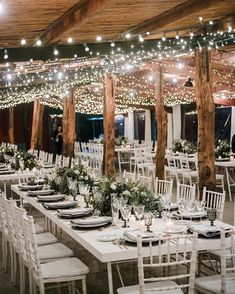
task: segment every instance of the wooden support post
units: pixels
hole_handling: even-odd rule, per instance
[[[75,120],[76,120],[75,104],[74,91],[73,89],[70,89],[69,94],[64,98],[63,105],[63,119],[62,123],[63,141],[63,155],[66,156],[73,157],[74,153],[74,145],[76,138],[76,132],[75,128],[76,124]]]
[[[40,99],[36,99],[34,102],[33,113],[32,126],[31,141],[30,148],[33,149],[37,149],[42,148],[42,126],[43,117],[44,109],[44,105],[40,104]],[[39,138],[40,136],[41,138]]]
[[[8,141],[10,144],[14,144],[14,107],[10,107],[8,110],[8,115],[9,113],[8,120]]]
[[[215,124],[215,107],[212,92],[212,86],[211,79],[212,75],[211,68],[211,59],[209,50],[206,47],[201,49],[196,49],[195,56],[196,65],[195,68],[195,80],[196,84],[195,88],[196,94],[196,103],[198,119],[198,164],[199,182],[199,186],[200,196],[202,196],[203,187],[206,186],[209,190],[214,190],[216,185],[215,180],[215,146],[214,142]]]
[[[157,132],[157,140],[156,161],[156,177],[158,177],[158,179],[163,180],[164,178],[165,152],[165,151],[167,140],[167,115],[164,108],[163,86],[163,77],[161,65],[159,65],[159,69],[156,73],[155,86],[155,110],[156,114]]]
[[[104,137],[104,141],[103,164],[103,174],[106,175],[111,175],[111,176],[115,175],[115,93],[116,81],[116,77],[115,77],[111,75],[105,75],[104,84],[104,106],[103,115]]]

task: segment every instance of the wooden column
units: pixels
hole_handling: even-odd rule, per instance
[[[69,94],[64,98],[63,105],[63,118],[62,123],[63,143],[63,155],[66,156],[73,157],[74,153],[74,145],[76,138],[76,132],[75,128],[76,124],[75,120],[76,120],[75,104],[74,91],[73,89],[70,89]]]
[[[156,161],[156,177],[158,177],[158,179],[163,180],[164,178],[165,152],[165,151],[167,140],[167,115],[164,108],[163,86],[163,77],[161,65],[159,65],[159,69],[156,73],[155,86],[155,111],[156,115],[157,131],[157,140]]]
[[[32,125],[31,140],[30,148],[33,149],[41,149],[42,147],[42,138],[41,139],[39,137],[41,136],[42,137],[42,123],[44,110],[44,105],[40,104],[40,99],[36,99],[34,102],[33,113]]]
[[[14,107],[10,107],[8,110],[8,116],[9,114],[8,119],[8,141],[10,144],[14,144]]]
[[[215,107],[212,92],[212,86],[211,79],[212,75],[211,66],[211,60],[210,53],[206,47],[202,49],[196,49],[195,56],[196,65],[195,68],[195,80],[196,84],[195,88],[196,94],[196,103],[198,119],[198,161],[199,183],[199,189],[201,197],[202,195],[202,191],[204,186],[211,190],[215,190],[215,155],[214,151],[215,147],[214,143],[215,123]]]
[[[104,84],[104,104],[103,115],[104,137],[104,141],[103,164],[103,174],[106,175],[115,175],[115,95],[116,77],[115,77],[111,75],[105,75]]]

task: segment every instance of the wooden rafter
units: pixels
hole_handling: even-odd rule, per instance
[[[218,3],[222,1],[220,0],[206,0],[208,1],[200,0],[189,0],[169,10],[151,19],[146,21],[143,23],[136,26],[130,30],[133,34],[136,34],[149,32],[154,31],[156,32],[156,30],[160,31],[165,27],[170,24],[180,20],[192,14],[211,7],[212,6],[216,5]]]
[[[53,23],[49,25],[37,39],[41,39],[44,45],[53,42],[58,41],[64,34],[69,32],[75,28],[73,27],[79,28],[85,24],[100,13],[106,8],[112,5],[116,0],[82,0],[72,7]]]

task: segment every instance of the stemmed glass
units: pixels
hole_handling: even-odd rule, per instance
[[[67,181],[70,194],[73,196],[74,201],[76,201],[76,194],[77,184],[77,180],[76,180],[71,177],[67,177]]]
[[[111,205],[112,213],[113,223],[116,224],[118,220],[119,216],[120,202],[118,198],[117,198],[115,194],[113,197],[112,195],[111,201]]]
[[[83,197],[84,195],[84,200],[86,204],[86,208],[90,207],[89,206],[90,200],[90,190],[88,185],[80,184],[79,185],[79,192]]]
[[[121,215],[122,213],[122,218],[124,219],[125,223],[125,225],[123,226],[127,227],[127,222],[131,214],[132,208],[132,206],[127,204],[124,206],[120,207]]]
[[[195,205],[195,201],[193,200],[191,200],[187,202],[187,209],[189,212],[193,212],[195,210],[196,206]]]
[[[144,217],[145,225],[147,228],[147,232],[151,232],[150,228],[152,224],[153,217],[153,213],[149,212],[145,213]]]
[[[145,206],[143,205],[134,205],[134,211],[135,215],[139,222],[141,220],[144,214],[144,212]]]
[[[24,170],[24,160],[20,159],[19,162],[19,167],[22,173]]]

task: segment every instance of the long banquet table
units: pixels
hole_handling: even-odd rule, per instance
[[[95,229],[86,231],[82,230],[76,230],[72,228],[70,224],[70,220],[62,219],[57,216],[57,212],[54,210],[48,210],[43,207],[41,203],[37,201],[35,197],[31,197],[27,196],[27,192],[21,191],[18,187],[18,185],[12,185],[11,188],[13,192],[21,198],[25,200],[36,209],[42,213],[43,215],[60,228],[81,245],[87,250],[101,262],[107,264],[108,281],[109,291],[110,294],[114,294],[113,293],[112,264],[122,261],[129,261],[137,258],[137,246],[132,246],[126,245],[122,248],[111,242],[101,242],[97,240],[97,237],[104,234],[112,233],[116,232],[114,227],[112,226],[107,227],[102,230]],[[211,239],[199,238],[198,243],[198,250],[201,251],[206,250],[210,247],[210,250],[216,250],[220,249],[220,239]],[[154,229],[159,230],[163,224],[161,220],[156,220],[154,225]],[[148,257],[148,248],[143,248],[143,255]],[[81,196],[77,199],[82,207],[84,202]],[[156,244],[153,248],[155,254],[158,255],[158,247]],[[226,246],[230,246],[230,238],[226,238]],[[230,228],[229,224],[219,224]]]

